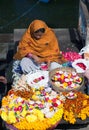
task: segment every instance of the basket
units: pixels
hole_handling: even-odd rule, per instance
[[[13,126],[13,125],[6,123],[4,120],[3,123],[3,128],[6,130],[16,130],[18,129]]]
[[[52,86],[55,91],[59,93],[62,92],[76,91],[80,90],[80,89],[84,84],[84,76],[82,74],[78,74],[78,76],[82,78],[82,82],[81,83],[78,87],[74,88],[66,88],[68,89],[64,88],[59,87],[61,86],[56,86],[54,82],[52,80],[53,75],[54,76],[56,72],[61,70],[61,71],[70,73],[75,72],[77,73],[75,69],[70,67],[60,67],[62,68],[57,68],[52,70],[52,71],[49,72],[49,79]]]
[[[5,123],[7,122],[2,122],[4,123],[4,127],[2,127],[6,130],[19,130],[13,126],[13,125]],[[58,121],[55,125],[51,125],[53,126],[47,129],[48,130],[54,130],[60,122],[62,120],[60,118],[60,121]]]

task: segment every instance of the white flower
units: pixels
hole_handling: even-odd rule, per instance
[[[50,88],[51,87],[45,89],[46,92],[51,92],[53,90]]]
[[[50,111],[49,108],[45,108],[41,110],[43,114],[44,113],[45,114],[49,112]]]
[[[45,115],[46,118],[51,118],[54,114],[56,112],[52,111],[51,112],[47,112]]]
[[[36,101],[37,104],[40,104],[42,102],[40,101]]]
[[[34,101],[29,101],[29,104],[32,104],[30,105],[34,104]]]
[[[54,90],[53,92],[52,90],[51,95],[56,96],[57,94]]]
[[[59,105],[62,103],[60,102],[62,101],[58,100],[55,102]]]
[[[15,100],[18,102],[22,102],[24,100],[20,97],[19,97]]]

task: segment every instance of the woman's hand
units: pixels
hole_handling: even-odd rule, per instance
[[[49,61],[47,62],[48,70],[49,70],[51,62]]]
[[[4,76],[0,76],[0,82],[5,83],[3,84],[7,84],[7,80]]]
[[[42,63],[42,62],[38,56],[32,54],[32,58],[33,58],[35,62],[39,64]]]

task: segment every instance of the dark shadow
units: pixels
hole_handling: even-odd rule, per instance
[[[59,130],[59,129],[63,130],[67,130],[76,129],[76,130],[87,127],[88,123],[84,124],[73,124],[75,125],[71,124],[60,124],[55,128],[58,129]]]
[[[6,77],[8,82],[7,86],[7,90],[8,92],[11,88],[11,85],[13,81],[12,74],[13,76],[12,68],[13,70],[13,57],[17,50],[17,48],[19,41],[16,41],[15,44],[14,49],[8,51],[7,58],[7,67],[5,71]]]
[[[71,41],[80,51],[83,47],[83,42],[81,37],[77,29],[76,30],[72,28],[69,29],[70,39]]]
[[[14,52],[13,48],[12,50],[9,50],[7,54],[7,63],[10,63],[12,61],[14,53]]]
[[[17,51],[17,46],[19,45],[19,41],[16,41],[15,44],[14,51],[14,55]]]

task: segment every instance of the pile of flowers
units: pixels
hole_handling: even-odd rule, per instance
[[[77,98],[71,99],[73,100],[67,99],[65,100],[64,107],[64,111],[63,116],[64,120],[72,124],[76,124],[75,123],[78,118],[82,120],[86,120],[87,117],[89,117],[89,96],[80,92],[75,92],[77,96]],[[63,92],[64,95],[66,95],[66,92]]]
[[[29,93],[27,94],[31,96],[29,97],[31,98],[26,98],[22,96],[22,92],[14,89],[10,90],[9,91],[7,96],[3,97],[2,102],[2,106],[0,112],[1,117],[7,124],[11,124],[12,125],[16,128],[21,130],[31,130],[36,128],[38,130],[45,130],[54,126],[61,120],[63,113],[63,101],[61,97],[54,91],[50,88],[48,88],[44,89],[44,87],[40,87],[38,91],[38,89],[32,89],[31,94],[29,90]],[[19,93],[19,97],[18,95]]]
[[[89,117],[89,96],[80,92],[76,92],[75,90],[73,94],[72,91],[69,95],[68,92],[61,92],[60,94],[55,91],[49,86],[40,86],[35,87],[35,88],[28,85],[26,81],[26,77],[22,76],[15,84],[14,83],[11,90],[9,90],[7,95],[3,97],[2,101],[2,105],[0,111],[0,115],[3,120],[12,130],[16,129],[17,130],[47,130],[51,128],[55,128],[59,123],[62,118],[66,121],[72,124],[74,124],[78,118],[84,120],[88,117]],[[74,72],[72,76],[74,76],[77,74],[75,73]],[[79,82],[80,84],[81,82],[81,78]],[[60,73],[57,73],[57,77],[59,74]],[[64,76],[62,75],[61,77],[63,78]],[[44,79],[41,76],[42,80]],[[12,127],[13,125],[13,129]]]
[[[82,59],[82,57],[79,53],[71,51],[67,51],[69,52],[62,52],[62,54],[66,60],[72,62],[78,59]]]

